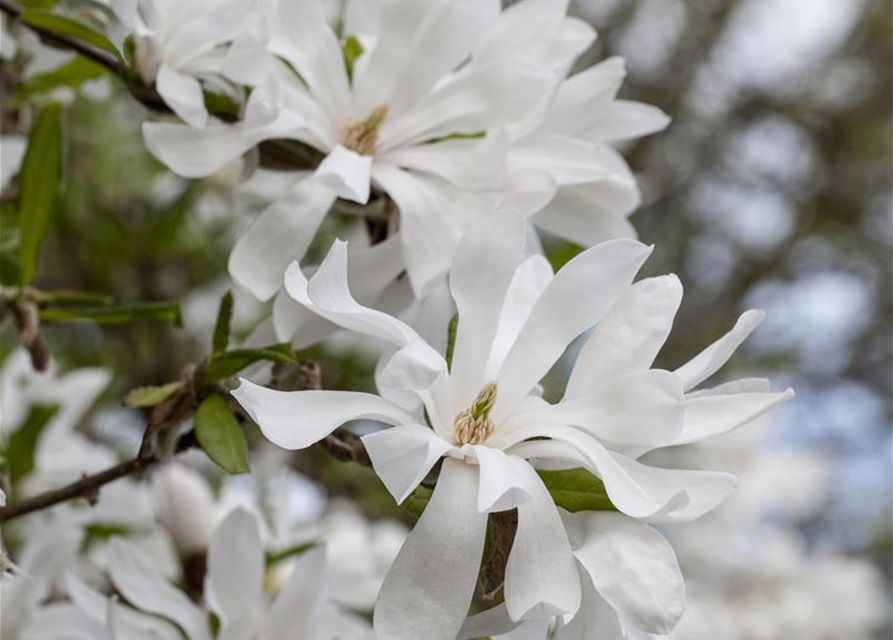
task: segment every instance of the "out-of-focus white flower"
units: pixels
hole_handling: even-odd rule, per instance
[[[222,67],[226,54],[226,45],[245,30],[256,10],[254,4],[248,0],[190,0],[186,2],[175,0],[114,0],[111,4],[118,17],[133,33],[137,71],[147,84],[154,85],[169,107],[181,118],[192,126],[204,126],[208,119],[203,90],[204,85],[223,93],[227,88],[221,76]]]
[[[230,272],[235,280],[263,300],[272,297],[281,286],[283,269],[294,259],[301,259],[336,196],[365,205],[373,187],[386,192],[399,208],[402,253],[414,293],[424,295],[447,270],[461,235],[473,222],[503,201],[532,217],[558,193],[561,198],[539,217],[548,230],[584,243],[633,234],[625,218],[638,203],[638,192],[626,164],[604,142],[652,132],[665,126],[668,119],[653,107],[613,100],[623,74],[616,61],[564,80],[574,60],[596,37],[590,25],[566,15],[567,0],[525,0],[503,11],[496,0],[439,1],[415,5],[404,0],[348,4],[343,21],[345,38],[341,40],[329,26],[322,6],[316,0],[307,3],[267,2],[266,38],[251,34],[231,47],[226,71],[234,81],[255,86],[242,123],[197,129],[162,123],[145,123],[144,134],[150,150],[177,173],[190,177],[204,176],[266,139],[281,138],[300,140],[326,155],[319,167],[263,213],[230,254]]]
[[[391,344],[395,350],[379,370],[380,395],[335,391],[276,392],[246,381],[233,393],[271,441],[289,450],[309,446],[349,420],[369,418],[397,426],[362,438],[377,472],[398,503],[407,498],[440,459],[444,458],[436,490],[386,578],[375,612],[378,634],[398,640],[418,637],[423,626],[428,638],[453,638],[465,616],[476,580],[488,513],[518,508],[520,522],[506,571],[505,594],[508,614],[513,621],[577,612],[581,596],[577,567],[560,514],[532,465],[587,468],[602,479],[613,505],[630,517],[651,522],[685,522],[712,510],[735,487],[731,474],[654,468],[635,461],[647,451],[701,439],[739,427],[793,394],[768,392],[768,381],[742,381],[702,391],[692,391],[724,364],[763,316],[747,312],[732,331],[674,372],[649,369],[668,334],[681,298],[681,285],[673,275],[630,284],[651,250],[632,240],[609,241],[582,253],[555,275],[542,256],[525,257],[525,223],[517,213],[493,214],[470,231],[460,245],[450,273],[450,287],[460,317],[451,366],[406,323],[358,304],[347,289],[346,247],[338,242],[309,282],[295,263],[286,274],[286,288],[294,299],[331,322]],[[597,324],[597,328],[580,353],[561,402],[550,404],[537,395],[537,385],[575,337]],[[625,520],[604,525],[637,529],[657,546],[665,544],[657,534]],[[675,601],[667,605],[655,629],[674,623],[681,611]],[[649,603],[640,603],[637,621],[655,619]]]
[[[164,530],[168,533],[182,557],[205,551],[210,543],[217,521],[214,499],[209,483],[201,474],[182,465],[173,463],[153,475],[151,484],[155,517]]]

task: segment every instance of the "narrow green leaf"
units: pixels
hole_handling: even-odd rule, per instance
[[[32,96],[44,94],[62,87],[66,87],[76,89],[86,82],[101,77],[106,71],[104,67],[86,58],[78,56],[67,63],[53,70],[33,76],[23,83],[19,88],[11,102],[11,107],[20,105]]]
[[[288,364],[295,361],[296,357],[289,343],[284,343],[258,349],[242,349],[228,351],[211,360],[208,372],[205,378],[206,382],[214,382],[228,377],[256,362],[263,360],[269,361],[279,364]]]
[[[352,79],[353,70],[355,62],[364,52],[364,48],[358,39],[354,36],[350,36],[344,41],[343,48],[343,53],[348,76],[348,77]]]
[[[9,436],[7,450],[7,460],[10,479],[13,484],[30,474],[34,467],[34,455],[38,441],[43,430],[60,408],[56,405],[35,405],[31,410],[23,424]]]
[[[96,292],[72,290],[65,290],[43,291],[36,290],[32,293],[37,304],[44,305],[64,306],[69,305],[94,305],[111,306],[114,302],[114,297],[110,295]]]
[[[267,553],[266,558],[266,566],[268,569],[283,561],[304,553],[309,550],[319,546],[320,542],[315,541],[298,544],[279,551]]]
[[[183,387],[183,381],[178,381],[159,386],[145,386],[136,388],[130,391],[123,400],[124,406],[131,407],[151,407],[159,404]]]
[[[180,309],[178,304],[166,302],[142,302],[110,307],[106,306],[74,307],[51,307],[40,310],[40,317],[42,321],[51,322],[63,322],[83,320],[89,320],[102,324],[121,324],[144,320],[154,320],[174,323],[177,327],[181,325]]]
[[[209,395],[200,405],[195,416],[195,433],[201,447],[209,457],[213,461],[229,473],[234,475],[249,472],[248,447],[244,432],[225,399],[218,394]]]
[[[213,334],[212,352],[216,356],[225,352],[228,347],[231,329],[231,322],[233,311],[233,296],[231,291],[227,291],[221,300]]]
[[[455,313],[451,319],[448,328],[448,340],[446,352],[446,361],[449,370],[451,368],[454,352],[459,319],[459,314]]]
[[[19,226],[21,231],[19,250],[20,284],[24,285],[30,282],[36,271],[39,254],[50,225],[62,186],[64,169],[62,105],[52,104],[43,109],[31,130],[19,180],[20,198]]]
[[[58,34],[78,39],[93,46],[111,53],[121,60],[121,54],[117,48],[106,35],[98,31],[88,23],[43,9],[29,9],[22,14],[20,19],[28,25]]]
[[[591,511],[616,511],[616,507],[611,503],[603,482],[588,470],[581,468],[566,470],[541,470],[537,471],[553,498],[555,504],[570,512]]]
[[[404,504],[404,508],[413,516],[417,518],[421,516],[425,509],[430,499],[433,494],[433,490],[420,485],[413,492]]]

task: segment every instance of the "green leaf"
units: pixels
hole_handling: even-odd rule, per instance
[[[20,105],[32,96],[44,94],[61,87],[66,87],[75,89],[79,87],[85,82],[101,77],[106,71],[104,67],[86,58],[78,56],[74,58],[69,62],[53,70],[33,76],[21,85],[10,103],[12,107]]]
[[[258,361],[265,360],[280,364],[288,364],[295,361],[296,357],[289,342],[258,349],[243,349],[228,351],[212,359],[210,363],[208,372],[205,378],[206,382],[216,382],[232,375]]]
[[[231,329],[231,322],[233,311],[233,296],[231,291],[227,291],[221,300],[213,334],[212,351],[215,356],[219,355],[226,351],[228,346]]]
[[[23,162],[19,180],[20,198],[20,208],[19,223],[21,232],[19,250],[20,284],[28,284],[36,273],[39,254],[50,225],[62,186],[64,169],[62,105],[53,103],[42,110],[30,133],[28,146]]]
[[[581,468],[566,470],[538,470],[537,472],[552,496],[556,505],[572,513],[583,511],[616,511],[616,507],[611,502],[608,496],[603,482],[588,470]]]
[[[7,460],[10,479],[13,484],[30,474],[34,467],[34,455],[38,441],[43,430],[60,408],[56,405],[37,405],[33,406],[24,423],[12,433],[8,440],[7,453]]]
[[[285,560],[304,553],[309,550],[319,546],[320,542],[308,542],[295,545],[276,552],[271,552],[266,554],[266,565],[267,569],[272,567]]]
[[[355,62],[364,52],[364,48],[358,39],[354,36],[350,36],[344,41],[343,48],[343,53],[348,76],[348,77],[352,79],[353,70]]]
[[[123,400],[124,406],[131,407],[151,407],[159,404],[181,389],[183,385],[183,381],[178,381],[159,386],[145,386],[136,388],[130,391]]]
[[[73,305],[96,305],[109,306],[114,303],[114,297],[110,295],[95,292],[72,290],[66,290],[44,291],[34,290],[32,293],[36,302],[41,305],[56,305],[60,306]]]
[[[40,320],[48,322],[63,322],[83,320],[89,320],[102,324],[121,324],[144,320],[153,320],[170,322],[177,326],[181,326],[180,308],[178,304],[166,302],[141,302],[117,306],[61,307],[51,307],[40,310]]]
[[[213,461],[229,473],[234,475],[249,472],[248,447],[244,432],[225,399],[216,393],[207,397],[200,405],[195,415],[195,433],[201,447],[209,457]]]
[[[203,96],[206,109],[211,113],[219,117],[229,117],[233,119],[237,119],[241,111],[241,105],[230,96],[221,93],[206,91]]]
[[[430,499],[433,494],[433,490],[420,485],[413,492],[404,504],[404,508],[413,516],[417,518],[421,516],[425,509]]]
[[[446,352],[446,360],[448,369],[451,369],[455,346],[459,319],[459,314],[455,313],[451,319],[448,328],[448,340]]]
[[[20,18],[26,24],[46,31],[80,40],[97,48],[111,53],[121,60],[121,55],[117,48],[106,35],[98,31],[87,23],[48,10],[38,9],[30,9],[23,12]]]

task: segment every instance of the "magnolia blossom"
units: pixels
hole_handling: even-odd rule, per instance
[[[613,505],[632,519],[601,523],[608,530],[644,526],[634,522],[686,522],[712,510],[735,486],[735,477],[725,473],[654,468],[635,460],[649,450],[697,440],[738,427],[792,395],[767,392],[762,382],[744,381],[701,391],[692,390],[721,367],[761,318],[760,312],[747,312],[730,333],[674,372],[649,368],[668,334],[682,295],[678,279],[671,275],[630,284],[651,250],[632,240],[610,240],[584,252],[555,274],[541,256],[525,257],[525,223],[520,215],[508,212],[491,215],[463,238],[450,273],[450,289],[460,315],[451,365],[404,322],[358,304],[347,289],[346,247],[338,242],[309,281],[295,263],[286,274],[286,289],[299,303],[336,324],[390,343],[396,350],[379,369],[379,395],[341,391],[279,392],[244,381],[234,395],[271,441],[290,450],[309,446],[349,420],[367,418],[394,425],[362,439],[378,474],[397,501],[404,501],[442,458],[443,462],[434,494],[386,577],[374,615],[378,634],[388,638],[453,638],[467,612],[477,575],[489,513],[518,508],[519,523],[505,575],[506,610],[512,621],[576,613],[581,602],[581,581],[564,522],[533,466],[584,467],[602,479]],[[538,395],[538,384],[574,338],[595,325],[596,329],[581,351],[561,401],[551,404]],[[665,609],[636,613],[631,620],[662,633],[682,614],[675,599]],[[624,616],[630,603],[609,590],[601,595]],[[663,544],[650,530],[634,541]],[[609,575],[617,563],[602,561]]]
[[[523,0],[502,12],[498,0],[441,0],[423,3],[387,0],[359,9],[360,2],[350,3],[344,17],[344,40],[329,25],[320,0],[267,3],[265,29],[247,34],[229,49],[227,77],[254,87],[241,123],[196,129],[168,123],[145,123],[143,134],[151,151],[177,173],[190,177],[204,176],[266,139],[295,139],[320,151],[324,158],[318,167],[263,213],[230,254],[230,271],[235,281],[264,300],[278,292],[286,265],[303,256],[321,222],[337,197],[365,205],[375,188],[386,193],[398,206],[402,255],[414,293],[422,296],[447,270],[460,237],[473,222],[503,201],[531,216],[559,194],[561,198],[538,218],[548,230],[586,242],[633,234],[625,218],[638,203],[638,192],[627,166],[604,142],[662,129],[668,121],[659,110],[613,99],[623,73],[616,61],[564,81],[575,59],[596,37],[590,25],[565,15],[568,0]]]
[[[155,86],[167,105],[181,118],[192,126],[201,127],[207,123],[208,115],[204,99],[204,87],[232,94],[221,75],[227,44],[244,31],[246,22],[250,21],[255,9],[254,4],[248,0],[190,0],[186,2],[175,0],[111,0],[113,9],[123,24],[132,31],[136,68],[143,81]]]

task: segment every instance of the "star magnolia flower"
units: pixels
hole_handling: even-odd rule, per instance
[[[681,298],[681,285],[673,275],[630,284],[651,249],[633,240],[608,241],[582,253],[555,275],[542,256],[525,257],[525,224],[521,216],[509,212],[490,215],[463,238],[450,274],[450,288],[460,317],[451,365],[402,321],[357,304],[346,287],[346,246],[338,242],[309,282],[295,263],[287,272],[286,288],[297,301],[336,324],[389,342],[397,348],[378,376],[381,395],[336,391],[276,392],[243,380],[234,395],[272,442],[290,450],[309,446],[349,420],[365,418],[396,425],[362,438],[376,471],[397,501],[404,501],[440,459],[444,460],[433,496],[386,577],[374,615],[378,636],[396,640],[420,638],[453,640],[466,614],[475,585],[489,513],[518,508],[518,529],[506,569],[505,592],[507,611],[512,620],[575,613],[581,601],[581,586],[572,548],[557,508],[530,461],[565,467],[584,467],[602,479],[613,505],[629,517],[654,522],[687,522],[714,508],[735,487],[735,477],[724,473],[653,468],[635,460],[647,450],[701,439],[743,424],[791,395],[752,390],[747,383],[686,394],[720,367],[761,318],[759,312],[747,312],[733,331],[675,372],[649,369],[667,335]],[[563,399],[552,405],[536,395],[538,383],[576,337],[597,324],[597,329],[579,355]]]
[[[138,546],[122,538],[114,538],[109,545],[108,570],[113,585],[131,607],[120,607],[119,619],[131,627],[144,626],[143,634],[134,636],[119,631],[116,636],[108,609],[113,603],[72,575],[68,576],[69,593],[75,606],[93,621],[93,626],[107,626],[112,630],[111,639],[152,638],[163,640],[182,638],[180,628],[190,640],[242,640],[249,638],[260,640],[284,640],[298,636],[325,640],[371,640],[371,630],[365,622],[336,608],[330,601],[325,582],[325,550],[321,547],[302,554],[295,563],[293,574],[270,603],[264,589],[266,559],[256,517],[245,510],[237,509],[228,515],[216,531],[208,551],[205,600],[208,607],[220,621],[219,632],[212,632],[208,612],[191,601],[188,596],[171,585],[150,556]],[[70,636],[45,636],[50,640]],[[152,626],[149,634],[146,620]]]
[[[222,93],[231,93],[221,74],[227,45],[244,31],[245,25],[253,16],[255,8],[252,2],[245,0],[192,0],[185,2],[174,0],[112,0],[111,5],[119,19],[133,34],[137,70],[144,82],[155,87],[168,106],[183,120],[192,126],[201,127],[208,122],[208,114],[204,101],[203,84]]]
[[[668,120],[659,110],[613,100],[623,72],[613,63],[562,82],[576,57],[591,44],[596,34],[585,22],[565,16],[568,0],[525,0],[501,12],[498,0],[382,1],[363,12],[347,10],[343,44],[328,24],[319,1],[268,3],[267,38],[247,37],[232,46],[226,71],[234,81],[254,86],[242,123],[197,129],[166,123],[145,123],[143,132],[150,151],[177,173],[189,177],[205,176],[232,158],[269,139],[296,139],[317,149],[325,156],[318,168],[265,211],[236,245],[228,263],[234,280],[263,300],[278,292],[286,266],[303,255],[336,197],[367,204],[373,186],[386,193],[397,205],[403,258],[415,295],[423,295],[447,271],[457,244],[468,226],[503,202],[531,216],[547,204],[559,189],[573,188],[558,201],[571,209],[553,207],[541,216],[546,229],[587,241],[633,233],[625,218],[638,202],[638,192],[627,166],[603,141],[639,135],[662,128]],[[583,236],[574,229],[589,226]]]

